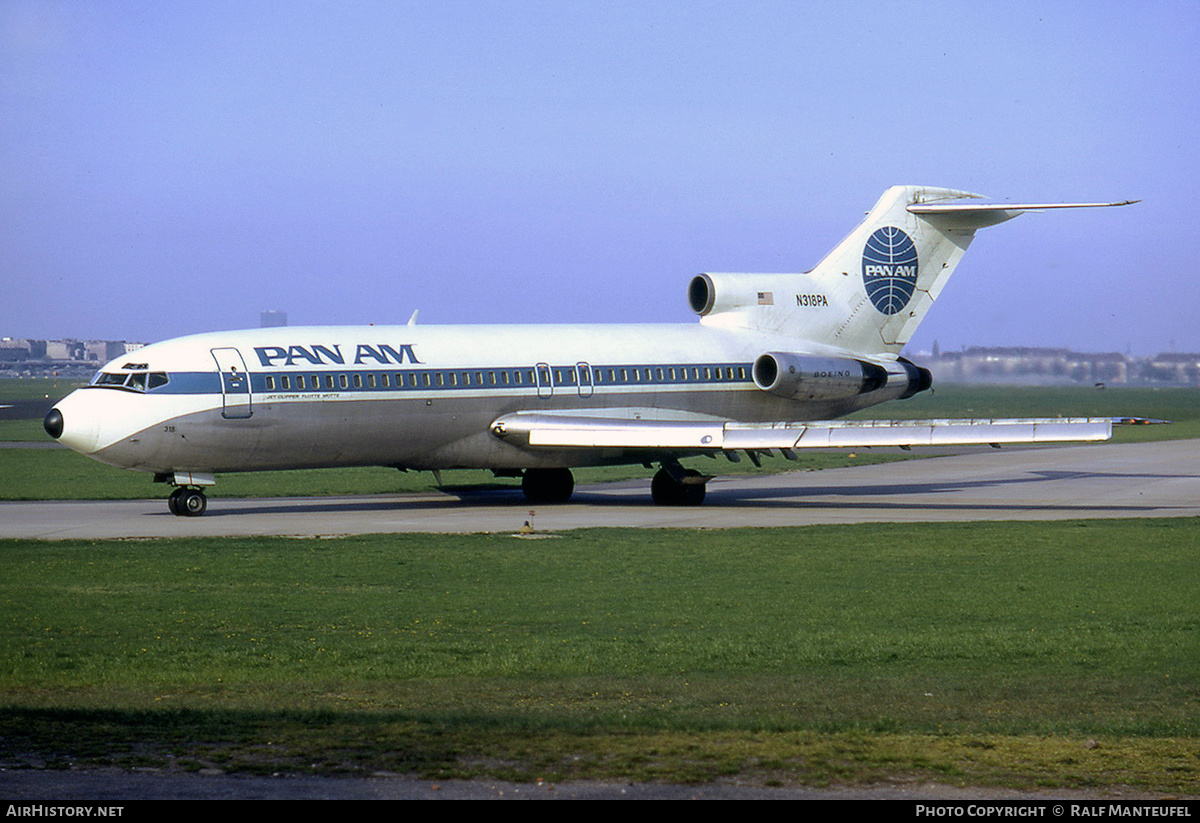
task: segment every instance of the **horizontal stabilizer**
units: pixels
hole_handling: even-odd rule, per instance
[[[934,220],[948,228],[973,230],[1000,223],[1016,217],[1028,211],[1038,211],[1055,209],[1100,208],[1123,206],[1141,202],[1135,199],[1113,202],[1053,203],[1040,204],[952,203],[929,202],[912,204],[906,207],[910,213]]]
[[[936,214],[975,211],[1023,211],[1068,208],[1089,208],[1122,206],[1136,203],[1140,200],[1126,200],[1115,202],[1063,203],[1041,204],[996,204],[956,203],[943,204],[939,203],[919,203],[908,206],[908,211],[917,214]]]
[[[714,421],[619,420],[610,418],[517,413],[498,418],[492,425],[493,434],[535,448],[615,448],[696,451],[715,451],[892,446],[900,447],[950,445],[1100,441],[1111,438],[1113,418],[946,419],[932,420],[745,423]]]

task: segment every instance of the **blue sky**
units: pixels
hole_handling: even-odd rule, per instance
[[[908,350],[971,345],[1041,345],[1144,354],[1200,350],[1200,279],[1193,256],[1200,118],[1200,3],[1192,2],[482,2],[115,2],[7,0],[0,8],[0,336],[156,340],[191,332],[256,326],[262,309],[286,310],[291,324],[403,323],[417,309],[422,323],[561,322],[692,322],[684,288],[697,271],[805,271],[843,237],[889,184],[909,183],[960,188],[1014,201],[1144,200],[1124,209],[1032,214],[982,232]]]

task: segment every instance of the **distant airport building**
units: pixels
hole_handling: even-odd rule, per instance
[[[52,361],[86,361],[86,346],[83,342],[72,339],[46,341],[46,359]]]
[[[267,310],[260,313],[260,328],[285,327],[288,325],[286,312],[271,310]]]
[[[931,360],[918,360],[932,371],[936,382],[973,383],[1001,383],[1031,385],[1153,385],[1200,386],[1200,354],[1163,354],[1146,358],[1134,358],[1118,353],[1084,353],[1066,349],[1030,347],[968,347],[956,352],[937,351]]]
[[[7,363],[16,363],[26,361],[30,359],[30,350],[25,340],[15,340],[11,338],[4,338],[0,343],[0,362]]]
[[[71,338],[56,340],[6,338],[0,339],[0,377],[51,376],[69,377],[73,379],[85,379],[94,374],[97,368],[109,361],[123,356],[142,347],[144,343],[133,343],[125,341],[93,340],[83,341]]]
[[[1156,381],[1175,383],[1182,383],[1195,386],[1200,386],[1200,353],[1163,353],[1149,359],[1145,367],[1148,377]]]
[[[124,341],[114,341],[92,340],[84,343],[85,360],[103,364],[128,352]]]
[[[947,382],[986,383],[1058,384],[1125,384],[1130,382],[1130,360],[1120,353],[1080,353],[1068,349],[1029,347],[969,347],[959,352],[940,352],[933,367],[935,376]]]

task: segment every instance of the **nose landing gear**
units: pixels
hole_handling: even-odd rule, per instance
[[[207,499],[202,487],[214,485],[216,481],[212,473],[182,470],[170,472],[156,473],[154,479],[156,483],[169,483],[176,486],[168,498],[168,508],[172,514],[178,516],[197,517],[203,515],[207,508]]]
[[[202,489],[186,487],[179,487],[172,492],[168,499],[168,507],[172,514],[179,516],[197,517],[205,513],[207,506],[207,498]]]

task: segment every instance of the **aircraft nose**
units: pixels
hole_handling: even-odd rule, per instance
[[[96,449],[99,436],[99,416],[95,409],[84,402],[74,392],[58,402],[47,414],[43,420],[43,426],[48,435],[67,447],[84,454],[92,454]]]
[[[56,408],[52,408],[47,414],[44,419],[43,424],[45,430],[52,438],[56,439],[60,438],[63,432],[64,424],[63,414]]]

